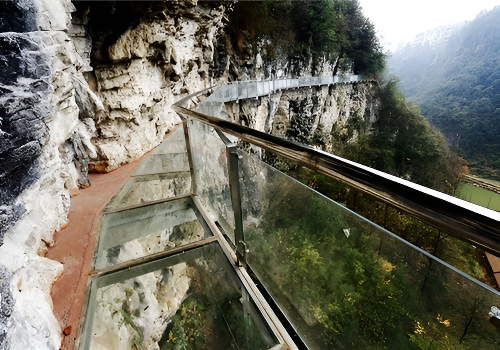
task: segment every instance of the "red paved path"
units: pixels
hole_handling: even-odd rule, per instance
[[[80,191],[80,194],[72,198],[68,217],[69,225],[54,235],[55,245],[48,250],[46,257],[61,262],[64,266],[63,274],[53,285],[51,294],[53,301],[54,313],[65,333],[60,349],[74,350],[85,294],[88,274],[90,270],[95,247],[96,235],[99,231],[101,212],[112,197],[128,179],[141,160],[123,166],[109,174],[90,174],[91,186],[86,189]]]

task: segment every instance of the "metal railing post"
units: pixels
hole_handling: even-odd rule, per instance
[[[186,148],[191,177],[191,193],[196,194],[197,194],[198,191],[196,183],[195,174],[196,171],[193,159],[192,150],[190,139],[189,124],[188,126],[189,121],[193,121],[189,117],[189,119],[184,117],[183,119],[182,117],[184,135],[185,137]]]
[[[236,254],[239,262],[242,266],[246,265],[246,254],[247,248],[245,242],[243,227],[243,220],[241,200],[241,189],[239,177],[239,161],[241,158],[236,144],[231,144],[226,146],[228,167],[229,182],[230,186],[231,199],[234,217],[235,230],[234,234],[236,247]]]
[[[239,266],[246,266],[246,255],[247,249],[244,237],[243,224],[242,204],[241,197],[241,190],[239,174],[239,162],[242,157],[239,152],[237,144],[233,143],[224,133],[217,129],[215,129],[217,133],[226,146],[226,152],[228,173],[232,207],[234,219],[234,235],[236,250],[236,255]]]

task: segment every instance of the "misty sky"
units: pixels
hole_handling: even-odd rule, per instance
[[[366,16],[375,24],[377,31],[385,50],[396,48],[398,43],[410,40],[417,34],[434,28],[443,25],[452,24],[474,19],[479,12],[484,9],[489,10],[500,4],[500,0],[359,0]]]

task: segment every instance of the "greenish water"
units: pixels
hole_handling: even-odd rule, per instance
[[[495,210],[500,210],[500,194],[488,190],[480,187],[475,186],[469,183],[462,183],[457,190],[456,195],[457,197],[479,205]]]

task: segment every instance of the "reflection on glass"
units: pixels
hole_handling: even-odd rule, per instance
[[[387,232],[245,153],[240,165],[243,196],[244,225],[249,266],[285,314],[310,349],[497,349],[500,345],[500,331],[495,326],[495,318],[489,315],[492,306],[500,305],[500,294],[476,282]]]
[[[164,141],[148,154],[145,157],[132,176],[128,181],[113,198],[107,206],[107,211],[115,210],[152,201],[159,200],[190,193],[191,187],[191,181],[189,164],[183,130],[182,127],[174,130]]]
[[[97,254],[96,269],[135,259],[201,240],[211,234],[203,228],[195,213],[191,199],[187,197],[182,199],[116,212],[105,215],[102,225]]]
[[[144,176],[132,176],[120,191],[107,206],[105,210],[115,210],[143,204],[149,202],[173,197],[189,193],[191,188],[191,181],[189,172],[187,172],[181,177],[172,178],[170,174],[159,174]]]
[[[93,314],[89,344],[89,349],[249,349],[268,349],[276,344],[260,318],[255,316],[255,306],[246,299],[246,293],[234,275],[218,244],[210,244],[205,246],[143,266],[136,266],[131,269],[99,278],[96,283],[95,300],[91,300],[95,307]]]
[[[189,124],[190,139],[197,192],[199,198],[214,221],[218,222],[228,236],[234,241],[234,215],[232,207],[227,164],[226,146],[213,129],[197,121],[191,120]]]

